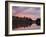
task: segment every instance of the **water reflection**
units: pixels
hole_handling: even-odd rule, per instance
[[[38,18],[35,20],[30,19],[32,18],[24,17],[12,16],[12,27],[13,29],[22,27],[26,27],[30,26],[35,23],[37,26],[40,26],[40,18]]]

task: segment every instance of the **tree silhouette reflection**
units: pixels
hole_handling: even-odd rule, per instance
[[[32,25],[33,21],[37,23],[34,24],[38,24],[36,25],[40,26],[40,19],[39,18],[35,20],[35,21],[30,18],[24,16],[23,18],[21,17],[16,16],[12,16],[12,27],[13,29],[21,27],[27,27]]]

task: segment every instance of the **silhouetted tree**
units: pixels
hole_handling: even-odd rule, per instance
[[[15,16],[12,16],[12,28],[15,29],[15,20],[16,22],[15,18],[16,20]]]
[[[31,26],[32,25],[32,21],[34,20],[30,19],[29,20],[29,25]]]
[[[37,18],[36,23],[39,27],[40,25],[40,18]]]

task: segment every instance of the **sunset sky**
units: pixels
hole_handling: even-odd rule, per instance
[[[12,9],[12,16],[25,17],[23,16],[34,19],[39,18],[40,18],[40,7],[25,7],[13,6]]]

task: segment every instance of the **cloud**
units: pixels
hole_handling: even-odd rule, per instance
[[[30,15],[39,16],[40,18],[40,8],[38,7],[19,7],[13,6],[13,15],[18,15],[18,14],[22,15],[20,14],[26,15]]]

